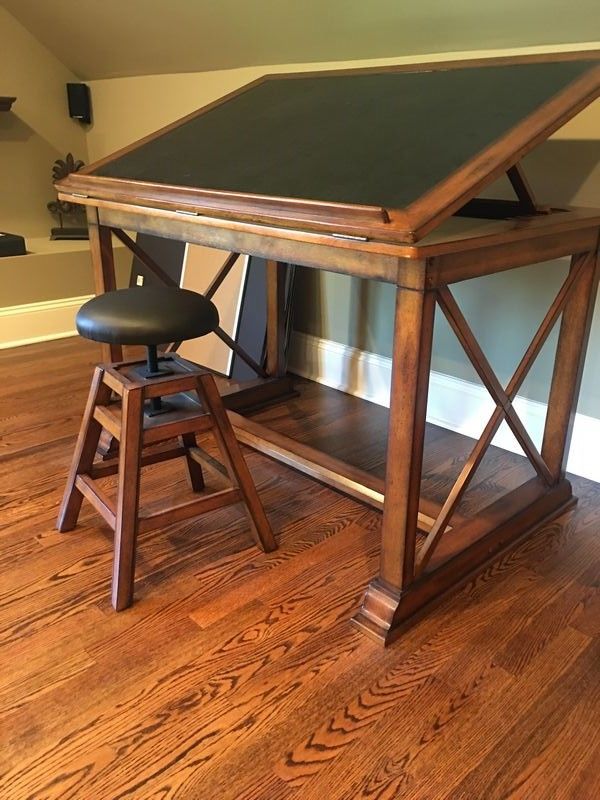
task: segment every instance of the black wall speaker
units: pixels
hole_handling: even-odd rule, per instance
[[[70,117],[78,120],[83,123],[91,124],[91,110],[90,91],[88,86],[83,83],[66,83],[67,90],[69,113]]]

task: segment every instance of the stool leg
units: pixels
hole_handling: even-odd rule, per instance
[[[209,374],[205,374],[198,377],[199,397],[204,401],[206,409],[212,414],[215,425],[214,432],[232,481],[237,484],[243,497],[247,513],[250,520],[252,532],[256,542],[264,552],[269,552],[275,550],[277,546],[270,526],[246,463],[217,389],[213,376]]]
[[[195,435],[191,433],[180,435],[181,445],[186,448],[186,456],[185,454],[190,485],[193,491],[198,492],[202,491],[205,487],[203,472],[201,465],[193,459],[190,453],[190,449],[197,446]]]
[[[141,453],[142,449],[143,414],[143,389],[126,389],[123,394],[122,403],[122,418],[119,457],[119,474],[114,550],[112,589],[112,606],[119,612],[132,604],[133,596],[136,540],[137,536]]]
[[[83,498],[82,494],[75,486],[75,481],[78,474],[88,473],[91,469],[102,428],[93,416],[96,405],[107,403],[110,399],[111,389],[103,382],[104,370],[100,367],[96,367],[92,379],[90,390],[79,433],[56,525],[57,529],[62,532],[72,530],[76,525]]]

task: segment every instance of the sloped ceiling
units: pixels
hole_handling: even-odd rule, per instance
[[[403,0],[51,0],[2,0],[2,4],[67,66],[83,80],[136,75],[202,71],[258,65],[360,59],[428,53],[592,41],[600,37],[600,13],[597,0]]]

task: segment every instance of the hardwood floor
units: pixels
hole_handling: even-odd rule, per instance
[[[600,798],[600,485],[575,479],[579,505],[495,564],[386,650],[355,631],[348,622],[370,577],[376,572],[380,515],[257,454],[245,452],[280,546],[267,555],[254,548],[243,511],[235,506],[140,537],[135,606],[117,615],[110,607],[111,535],[102,520],[85,502],[77,530],[59,535],[54,524],[97,349],[92,343],[71,339],[0,352],[0,800],[82,799],[333,800],[556,798]],[[320,387],[305,384],[299,397],[259,414],[278,428],[382,474],[385,410]],[[422,487],[432,498],[441,497],[466,456],[470,440],[430,427]],[[493,449],[460,512],[473,515],[483,502],[482,488],[500,492],[524,476],[523,460]],[[160,492],[184,495],[187,490],[184,461],[148,466],[142,481],[142,496],[156,502]]]

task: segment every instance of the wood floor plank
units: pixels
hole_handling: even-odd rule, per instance
[[[497,653],[494,661],[510,673],[518,676],[533,659],[548,646],[549,642],[571,623],[585,603],[590,591],[574,581],[562,592],[549,601],[545,607],[541,610],[513,637],[509,640],[501,651]]]
[[[593,746],[587,747],[585,752],[579,754],[578,769],[571,769],[569,764],[561,776],[560,793],[565,800],[576,800],[580,798],[596,798],[600,796],[600,770],[597,766],[600,762],[600,742]],[[594,713],[594,708],[590,704],[590,709]],[[563,737],[557,740],[560,745]]]
[[[346,748],[350,748],[356,740],[369,736],[369,728],[376,725],[380,718],[410,695],[435,678],[462,649],[469,638],[488,626],[490,614],[499,619],[507,605],[507,598],[501,594],[484,608],[481,604],[470,604],[465,594],[454,600],[451,611],[441,612],[436,622],[436,633],[405,659],[395,659],[391,671],[380,676],[380,682],[350,696],[345,704],[329,717],[315,730],[309,730],[303,739],[277,763],[276,771],[279,776],[296,786],[301,786],[310,778],[342,757]]]
[[[457,786],[472,764],[480,764],[513,726],[515,718],[535,708],[539,690],[539,681],[550,681],[568,674],[570,666],[587,650],[588,642],[582,636],[568,630],[561,635],[560,650],[564,659],[545,660],[518,679],[492,663],[474,679],[470,677],[456,688],[450,688],[442,702],[423,709],[422,718],[414,720],[413,729],[395,739],[393,724],[399,722],[400,714],[395,720],[389,715],[373,733],[378,743],[374,748],[374,764],[365,766],[364,778],[354,797],[366,798],[372,784],[378,784],[384,797],[382,783],[387,793],[388,786],[403,785],[402,797],[408,800],[419,800],[423,797],[449,798],[462,797]],[[489,797],[486,785],[482,782],[463,798]],[[495,764],[499,774],[506,767],[499,759]],[[457,756],[457,742],[460,742],[460,756]],[[560,649],[555,646],[553,655]]]
[[[569,670],[546,681],[543,691],[534,705],[530,703],[515,716],[514,723],[497,745],[475,769],[456,788],[454,796],[463,800],[485,792],[490,799],[535,797],[546,790],[548,777],[555,788],[554,797],[565,797],[560,786],[564,769],[576,770],[582,750],[579,737],[585,738],[586,747],[595,747],[600,739],[595,712],[600,697],[600,683],[598,679],[598,665],[600,661],[600,642],[587,642]],[[570,709],[566,715],[564,702],[567,697]],[[558,738],[564,743],[562,749],[555,746]],[[503,763],[503,769],[498,772],[497,763]]]
[[[357,552],[366,554],[369,550],[374,562],[377,552],[377,539],[371,531],[367,531],[359,524],[353,524],[353,516],[344,515],[330,520],[330,531],[337,532],[316,542],[312,547],[301,550],[295,549],[290,552],[290,562],[285,571],[275,569],[283,562],[285,551],[280,545],[278,556],[268,559],[273,568],[261,569],[255,568],[247,574],[242,574],[237,581],[224,581],[223,591],[217,594],[213,591],[190,616],[199,624],[205,627],[240,605],[256,597],[260,597],[262,602],[271,603],[276,602],[273,598],[286,591],[291,581],[295,581],[300,586],[304,586],[309,576],[319,568],[326,574],[326,566],[332,558],[338,558],[342,570]],[[344,539],[340,546],[339,538]]]
[[[600,795],[598,730],[599,696],[600,485],[575,478],[580,504],[490,565],[386,650],[355,631],[348,622],[377,566],[381,515],[256,453],[244,450],[280,547],[268,555],[254,548],[241,508],[232,507],[140,536],[135,605],[117,615],[109,604],[112,532],[86,503],[75,531],[58,535],[54,523],[98,346],[73,338],[0,352],[0,365],[14,380],[0,384],[0,796],[5,800],[419,800],[502,798],[594,800]],[[297,397],[257,414],[276,429],[384,477],[387,410],[302,380]],[[423,485],[430,501],[442,501],[468,455],[474,441],[428,425]],[[487,490],[502,493],[520,481],[528,468],[524,459],[492,447],[460,511],[471,516],[486,502]],[[141,502],[152,508],[165,496],[183,498],[188,490],[183,460],[144,469]],[[201,444],[215,457],[214,443],[206,435]],[[114,493],[115,477],[102,484]]]
[[[588,589],[583,599],[582,604],[574,618],[571,621],[571,625],[576,629],[590,637],[600,638],[600,586]]]
[[[238,655],[238,670],[244,665],[239,663],[239,653],[249,651],[247,658],[250,672],[256,668],[252,665],[262,666],[265,656],[265,649],[269,655],[268,662],[272,661],[281,652],[285,652],[281,645],[288,642],[294,631],[289,618],[296,610],[296,604],[289,602],[275,612],[265,609],[259,619],[244,628],[236,636],[229,635],[225,644],[220,645],[212,656],[205,653],[194,671],[193,665],[187,665],[187,672],[199,679],[198,669],[211,676],[214,685],[219,669],[225,670],[226,675],[222,680],[224,685],[230,684],[227,675],[231,670],[230,661]],[[179,666],[173,671],[175,684],[167,682],[166,675],[154,674],[153,679],[160,680],[163,688],[160,693],[153,693],[152,698],[147,698],[150,705],[146,707],[148,712],[161,703],[165,691],[167,696],[177,693],[176,686],[179,679]],[[343,614],[338,611],[335,605],[329,607],[320,599],[315,600],[315,605],[326,609],[329,616],[337,614],[345,620],[359,597],[355,588],[349,602],[342,596],[339,601],[343,603]],[[310,599],[311,595],[319,597],[327,593],[329,580],[325,577],[316,579],[314,588],[305,588],[304,599]],[[303,614],[299,611],[295,615],[297,619],[298,636],[302,638],[313,633],[313,627],[306,625]],[[103,652],[97,647],[94,652],[99,668],[103,665]],[[190,648],[182,648],[182,651],[174,656],[179,662],[185,655],[189,658]],[[141,712],[144,707],[136,693],[133,700],[137,710]],[[367,573],[363,562],[360,558],[356,565],[362,570],[361,577],[363,581]],[[132,659],[132,651],[126,648],[123,654],[130,662]],[[90,675],[92,682],[98,679],[99,675]],[[342,573],[338,580],[342,580],[346,577]],[[244,622],[242,614],[238,622]],[[256,616],[256,612],[252,613],[252,620]],[[280,634],[274,634],[280,628]],[[328,620],[326,616],[323,625]],[[134,675],[131,682],[135,682]]]
[[[178,780],[184,778],[186,769],[182,770],[180,762],[183,752],[189,757],[197,749],[202,749],[202,761],[209,761],[215,749],[221,751],[223,737],[235,739],[236,724],[244,715],[244,709],[233,709],[228,695],[233,685],[237,687],[263,667],[284,653],[293,632],[285,629],[290,627],[290,608],[283,608],[276,614],[255,604],[251,614],[252,621],[232,637],[230,633],[219,648],[193,661],[173,667],[164,675],[156,664],[151,679],[151,689],[146,687],[141,691],[132,686],[129,701],[122,700],[118,713],[109,712],[96,720],[93,730],[81,729],[76,739],[63,745],[56,743],[40,757],[46,767],[70,760],[84,738],[89,749],[93,749],[97,741],[108,741],[129,766],[121,770],[118,781],[135,793],[141,779],[146,785],[153,780],[163,781],[172,764],[176,766]],[[88,788],[100,796],[113,796],[114,771],[108,767]],[[185,741],[181,741],[180,732],[183,723],[191,733]],[[301,638],[312,634],[312,627],[308,631],[300,626],[297,635]],[[123,727],[121,716],[126,713],[132,724]],[[196,719],[195,725],[190,728],[185,724],[192,714]],[[35,771],[36,763],[28,763],[28,772]],[[275,678],[272,685],[279,686],[279,678]],[[196,763],[192,758],[189,770]],[[199,692],[197,685],[206,687]],[[343,610],[348,611],[348,603]]]

